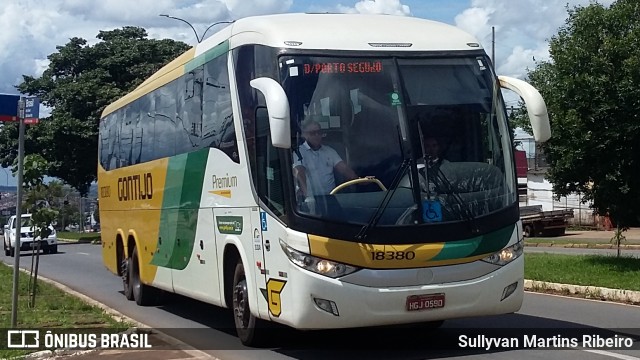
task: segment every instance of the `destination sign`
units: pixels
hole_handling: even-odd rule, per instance
[[[337,73],[341,74],[358,73],[379,73],[383,71],[383,66],[381,61],[351,61],[349,62],[330,62],[318,63],[304,64],[303,69],[304,75],[311,75],[325,73]]]

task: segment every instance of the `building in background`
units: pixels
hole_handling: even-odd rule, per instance
[[[583,203],[582,195],[577,193],[557,199],[553,191],[553,184],[547,180],[546,176],[549,166],[542,150],[535,142],[531,136],[523,132],[516,131],[515,137],[516,147],[516,157],[517,167],[523,167],[523,161],[526,161],[526,181],[520,176],[522,169],[518,173],[519,197],[521,206],[541,205],[543,211],[548,211],[564,209],[574,209],[574,217],[570,221],[571,225],[601,228],[607,228],[611,223],[603,217],[595,215],[591,208],[592,202]],[[526,190],[523,184],[526,183]]]

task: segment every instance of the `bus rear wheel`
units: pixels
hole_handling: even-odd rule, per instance
[[[129,277],[131,284],[133,297],[137,305],[144,306],[155,305],[158,301],[160,295],[159,290],[151,286],[141,283],[139,268],[140,270],[140,265],[137,248],[135,246],[130,260],[129,273],[130,273]]]
[[[261,321],[252,314],[249,305],[249,296],[247,283],[243,264],[240,259],[236,266],[233,279],[232,298],[232,306],[236,331],[239,338],[242,343],[247,346],[257,346],[261,344],[264,336],[260,330]]]
[[[127,300],[134,300],[133,291],[133,287],[130,276],[131,274],[130,270],[131,266],[131,257],[126,257],[128,258],[123,259],[120,264],[121,268],[122,278],[123,284],[124,294]]]

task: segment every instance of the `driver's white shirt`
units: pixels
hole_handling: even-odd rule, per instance
[[[312,191],[307,196],[316,195],[323,195],[328,194],[335,188],[334,167],[342,160],[338,154],[333,148],[323,145],[317,150],[313,150],[306,141],[298,148],[302,157],[302,162],[294,151],[293,158],[293,167],[300,166],[304,166],[306,171],[307,183],[307,189]]]

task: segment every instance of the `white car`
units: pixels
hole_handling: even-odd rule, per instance
[[[34,239],[34,230],[31,224],[31,214],[23,214],[21,218],[20,231],[20,241],[19,250],[29,250],[36,247],[38,241],[40,241],[40,247],[44,253],[54,254],[57,253],[57,236],[55,230],[50,225],[51,234],[46,239],[42,240],[39,237]],[[16,245],[16,224],[17,226],[16,215],[10,217],[8,222],[4,229],[4,245],[5,255],[10,256],[14,256]]]

